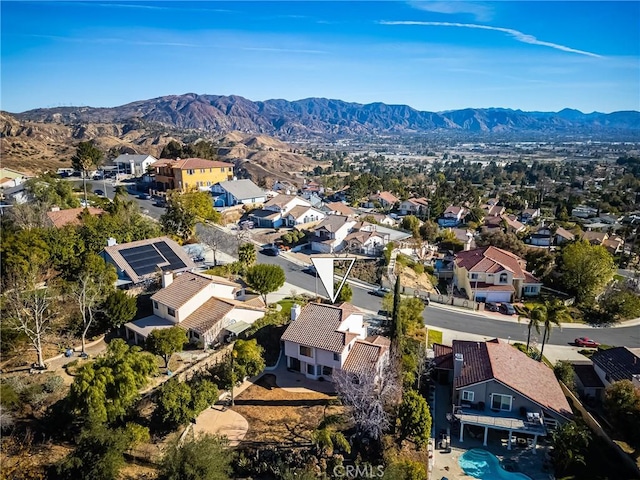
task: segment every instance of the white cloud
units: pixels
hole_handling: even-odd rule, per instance
[[[437,1],[410,1],[408,4],[414,8],[435,13],[450,14],[470,14],[474,16],[477,21],[486,21],[491,19],[493,15],[493,11],[489,6],[478,3],[459,1],[449,1],[445,2]]]
[[[519,41],[524,43],[543,46],[571,53],[575,53],[592,57],[600,58],[600,55],[594,53],[571,48],[566,46],[540,40],[533,36],[513,29],[474,24],[455,23],[445,22],[411,21],[381,21],[380,24],[387,25],[405,25],[434,26],[464,28],[478,29],[502,32],[507,34]]]

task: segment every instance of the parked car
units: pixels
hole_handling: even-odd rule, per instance
[[[497,303],[493,302],[486,302],[485,305],[485,310],[488,311],[493,312],[497,312],[499,311],[499,307]]]
[[[372,295],[380,297],[384,297],[386,294],[390,292],[390,289],[384,287],[380,287],[380,288],[373,290],[369,291],[368,293]]]
[[[303,272],[307,274],[315,276],[317,272],[316,273],[316,269],[314,265],[310,265],[302,269],[302,273]]]
[[[94,193],[95,195],[100,196],[104,196],[104,192],[101,190],[95,190]]]
[[[142,193],[138,195],[138,198],[144,200],[149,200],[153,197],[150,194],[146,193]]]
[[[239,225],[241,229],[253,229],[254,227],[254,222],[249,220],[244,220],[246,221],[242,221]]]
[[[499,307],[499,312],[506,315],[512,315],[516,314],[516,311],[513,305],[505,302],[506,303],[501,303]]]
[[[574,343],[575,345],[581,347],[596,348],[601,344],[593,340],[587,337],[580,337],[575,339]]]
[[[269,246],[262,249],[260,252],[261,253],[268,256],[277,256],[281,253],[280,252],[278,248],[273,246]]]

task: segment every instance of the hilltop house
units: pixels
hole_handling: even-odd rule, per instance
[[[155,238],[131,242],[123,244],[117,244],[115,239],[110,238],[107,245],[100,255],[106,262],[115,266],[118,275],[117,286],[122,287],[129,287],[147,284],[156,280],[161,272],[171,271],[177,273],[193,270],[196,266],[183,249],[173,240],[164,236]]]
[[[291,195],[279,194],[266,202],[262,209],[252,211],[248,217],[259,227],[270,228],[276,228],[288,225],[286,219],[287,215],[297,207],[302,207],[311,208],[311,204],[307,201],[295,195]],[[301,214],[301,208],[296,211],[296,218]],[[307,215],[310,216],[316,215],[315,213]],[[292,226],[298,222],[289,224]],[[298,223],[304,223],[303,221]]]
[[[525,297],[539,295],[542,284],[539,280],[526,270],[526,262],[514,254],[492,246],[486,246],[472,250],[459,252],[455,255],[453,284],[470,300],[486,302],[508,302]]]
[[[358,372],[369,370],[380,372],[388,360],[390,341],[382,336],[366,337],[366,328],[363,323],[363,314],[352,305],[345,303],[334,305],[310,303],[301,309],[297,304],[291,310],[291,322],[280,339],[284,344],[284,352],[288,369],[302,373],[309,379],[322,379],[331,381],[333,376],[337,371]]]
[[[150,155],[125,154],[121,154],[112,162],[117,168],[118,172],[127,174],[131,174],[137,177],[141,177],[147,173],[151,165],[159,160]]]
[[[499,216],[489,216],[484,218],[484,224],[482,228],[483,231],[501,230],[505,228],[507,232],[514,233],[518,233],[523,232],[526,228],[524,224],[517,220],[515,215],[503,214]]]
[[[252,181],[248,179],[235,180],[218,182],[211,187],[211,191],[215,198],[215,206],[220,207],[240,205],[250,205],[263,204],[266,200],[266,193]]]
[[[459,225],[467,214],[467,210],[463,207],[450,205],[443,213],[441,217],[438,220],[438,224],[442,227],[455,227]]]
[[[206,348],[221,342],[228,335],[238,335],[247,329],[258,319],[263,317],[266,309],[259,296],[244,302],[245,292],[241,285],[223,278],[190,272],[175,275],[170,271],[165,271],[162,277],[162,289],[152,296],[153,315],[126,324],[127,339],[131,338],[137,343],[145,340],[154,329],[171,327],[177,325],[186,330],[190,342],[201,345]]]
[[[330,202],[325,204],[322,208],[323,211],[330,215],[341,215],[349,217],[353,217],[356,216],[356,212],[349,206],[342,202]]]
[[[190,158],[186,159],[161,159],[151,165],[155,175],[155,189],[159,191],[175,190],[186,191],[195,189],[208,190],[218,182],[232,180],[233,178],[233,164],[229,163],[198,158]]]
[[[434,344],[434,364],[439,375],[448,379],[453,385],[453,415],[460,423],[460,442],[464,442],[465,428],[472,425],[484,429],[484,447],[487,444],[489,429],[507,433],[506,447],[510,450],[513,444],[513,434],[530,436],[528,445],[535,449],[538,437],[548,435],[549,430],[573,418],[571,408],[552,370],[543,363],[536,361],[506,342],[496,339],[485,342],[454,340],[450,346]]]

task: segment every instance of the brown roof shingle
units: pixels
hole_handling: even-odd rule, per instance
[[[525,271],[522,265],[524,261],[514,254],[493,246],[486,246],[468,251],[463,251],[456,254],[455,264],[460,268],[465,268],[470,272],[495,273],[504,269],[513,272],[514,279],[525,279]]]
[[[281,340],[338,353],[342,352],[343,348],[358,334],[353,332],[346,332],[338,330],[342,322],[351,315],[359,312],[355,307],[347,303],[335,305],[329,305],[314,303],[309,303],[302,310],[298,318],[289,325],[282,336]]]
[[[47,212],[47,216],[55,228],[60,228],[66,225],[79,225],[81,222],[80,217],[82,213],[86,211],[91,215],[101,215],[105,213],[104,209],[92,207],[85,208],[80,206],[80,208],[66,209],[65,210],[51,211]]]
[[[177,324],[186,330],[192,330],[202,335],[208,331],[224,318],[227,314],[233,310],[235,306],[222,299],[212,297],[190,315],[183,321]]]
[[[354,373],[373,370],[376,366],[380,358],[389,348],[387,345],[377,344],[365,341],[357,340],[349,352],[346,360],[342,367],[343,370]]]
[[[154,294],[151,299],[171,308],[179,309],[199,292],[204,289],[213,282],[208,278],[193,272],[186,272],[175,277],[171,284]]]

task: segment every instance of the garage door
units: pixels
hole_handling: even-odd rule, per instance
[[[491,291],[486,293],[486,302],[511,302],[511,292],[507,291]]]

